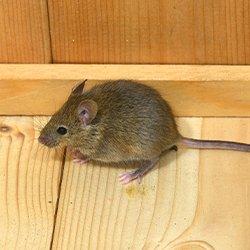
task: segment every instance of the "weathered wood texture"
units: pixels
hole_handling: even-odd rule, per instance
[[[38,135],[34,128],[34,120],[30,117],[0,117],[0,249],[49,249],[51,244],[54,225],[54,219],[58,196],[60,177],[61,179],[62,155],[59,151],[56,155],[54,150],[50,151],[38,145],[36,138]],[[46,121],[42,119],[39,123],[39,127],[41,121]]]
[[[144,81],[144,83],[158,90],[165,99],[169,102],[173,109],[176,116],[237,116],[250,117],[250,81],[228,82],[220,82],[212,81],[206,82],[176,81],[172,82],[166,81]],[[78,81],[56,80],[26,80],[0,80],[1,89],[0,94],[0,114],[5,115],[18,115],[22,114],[29,115],[51,115],[67,100],[72,88]],[[86,82],[86,90],[104,81],[90,81]]]
[[[48,0],[53,58],[53,62],[68,63],[181,63],[214,64],[250,64],[250,4],[248,0],[231,1],[225,0],[208,1],[198,0],[194,1],[150,0],[145,1],[134,0],[70,1],[58,1]]]
[[[144,178],[142,184],[133,183],[127,186],[121,186],[116,176],[125,169],[108,168],[89,165],[85,166],[74,165],[67,159],[64,170],[52,249],[191,249],[224,249],[222,250],[250,249],[250,215],[249,211],[250,203],[249,191],[250,185],[250,174],[249,169],[250,153],[206,150],[202,151],[181,149],[178,153],[172,152],[161,160],[158,167]],[[199,138],[216,138],[249,142],[250,138],[250,118],[179,118],[178,123],[184,135]]]
[[[34,1],[32,0],[24,0],[20,1],[16,0],[4,0],[0,2],[0,63],[51,63],[51,55],[48,14],[47,5],[47,0]]]

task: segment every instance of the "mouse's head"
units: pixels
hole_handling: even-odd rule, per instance
[[[83,96],[84,85],[86,81],[82,82],[75,87],[73,89],[68,99],[60,109],[53,115],[49,121],[41,131],[38,139],[40,143],[46,146],[50,147],[54,147],[58,145],[63,142],[67,144],[73,140],[78,140],[79,142],[79,137],[83,137],[90,129],[92,120],[94,119],[97,113],[97,106],[96,102]]]

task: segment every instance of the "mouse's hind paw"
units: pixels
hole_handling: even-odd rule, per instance
[[[133,180],[138,179],[139,184],[140,183],[142,178],[139,173],[138,174],[136,169],[135,171],[127,172],[123,173],[119,175],[119,180],[123,185],[127,184]]]
[[[158,160],[158,158],[155,159],[151,161],[148,161],[144,162],[142,166],[139,168],[133,171],[123,173],[119,175],[119,181],[123,184],[127,184],[132,181],[136,179],[138,180],[139,184],[140,184],[142,179],[144,175],[148,172],[154,167]]]

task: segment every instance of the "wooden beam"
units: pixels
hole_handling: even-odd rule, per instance
[[[176,82],[154,81],[145,81],[144,83],[153,87],[158,90],[161,94],[172,106],[176,116],[250,116],[250,82],[238,82],[236,87],[236,82],[226,82],[219,84],[216,82]],[[10,80],[6,81],[0,81],[1,88],[0,97],[0,114],[5,115],[51,115],[63,104],[70,92],[76,81],[64,80],[32,80],[23,81],[17,80]],[[86,85],[86,89],[90,89],[94,85],[100,83],[100,81],[88,81]]]
[[[250,66],[230,66],[208,65],[112,65],[108,64],[90,65],[66,64],[23,64],[0,64],[0,79],[5,80],[21,79],[22,80],[49,80],[53,79],[64,80],[77,80],[85,78],[97,80],[118,79],[124,78],[128,79],[147,80],[159,80],[182,81],[250,81]]]
[[[61,106],[66,99],[75,83],[81,79],[89,79],[86,85],[86,89],[90,88],[94,85],[108,79],[117,79],[126,78],[139,80],[158,90],[167,101],[171,104],[176,116],[234,116],[243,117],[250,116],[250,66],[205,66],[147,65],[0,65],[0,114],[5,115],[51,115]]]
[[[158,90],[164,98],[169,102],[173,109],[176,116],[237,116],[239,117],[250,116],[250,82],[224,82],[219,84],[218,82],[188,82],[144,81],[144,83]],[[51,115],[63,104],[76,82],[71,80],[21,80],[0,81],[1,90],[0,95],[0,115]],[[90,89],[93,85],[101,83],[99,81],[90,81],[86,82],[86,89]]]

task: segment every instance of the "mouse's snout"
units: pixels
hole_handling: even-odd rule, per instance
[[[38,139],[39,142],[44,145],[48,147],[52,147],[55,146],[56,143],[55,142],[50,136],[46,135],[40,135]]]

